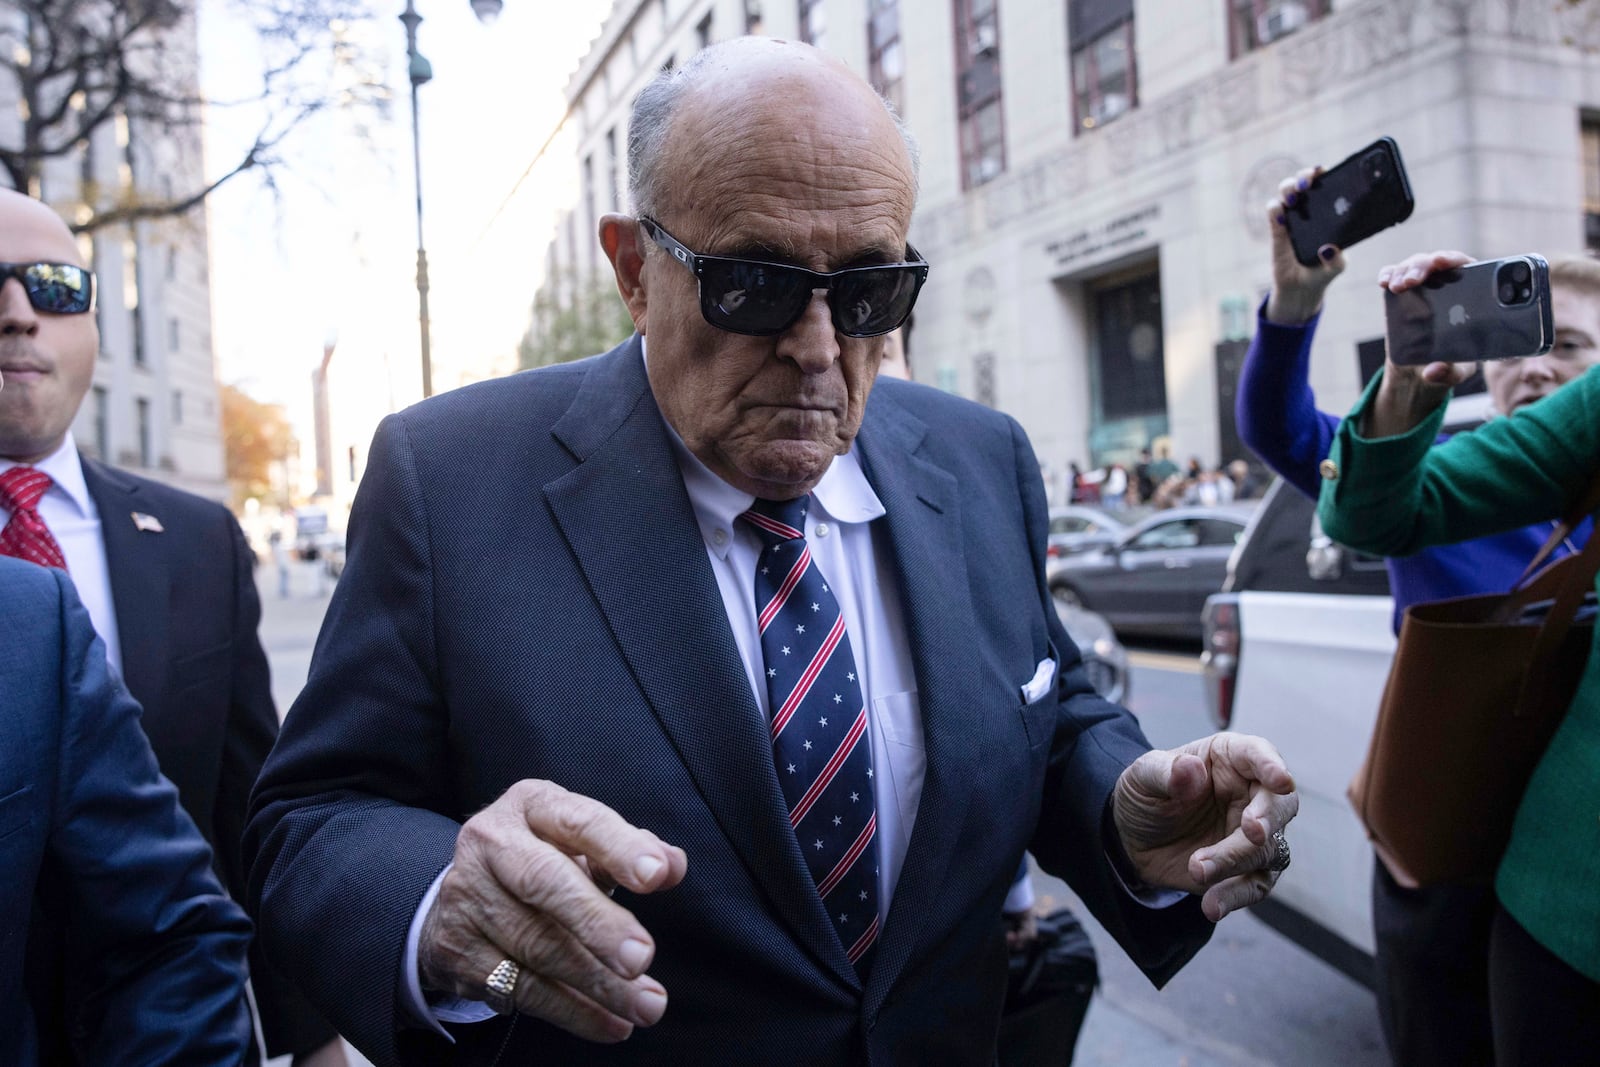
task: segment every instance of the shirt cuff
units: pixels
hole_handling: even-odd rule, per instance
[[[403,963],[401,1004],[415,1022],[437,1033],[453,1043],[454,1039],[441,1024],[445,1022],[456,1023],[477,1023],[494,1018],[496,1013],[482,1002],[447,996],[431,1003],[424,995],[421,987],[418,957],[420,940],[423,924],[439,892],[443,879],[453,867],[453,863],[447,865],[433,881],[421,901],[409,927]]]
[[[1035,896],[1032,884],[1031,876],[1026,875],[1020,879],[1014,882],[1004,901],[1002,908],[1003,913],[1010,914],[1022,913],[1032,910],[1035,902]]]

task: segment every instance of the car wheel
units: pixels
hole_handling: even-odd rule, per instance
[[[1070,609],[1083,610],[1087,607],[1081,595],[1069,585],[1059,584],[1051,588],[1052,597],[1058,606]]]

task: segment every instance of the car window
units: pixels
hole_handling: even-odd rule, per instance
[[[1076,516],[1059,516],[1051,520],[1050,529],[1051,534],[1065,534],[1092,531],[1093,527],[1086,519]]]
[[[1205,519],[1200,521],[1200,544],[1208,546],[1230,546],[1235,545],[1243,532],[1243,525],[1218,519]]]
[[[1148,551],[1197,547],[1201,542],[1197,519],[1180,519],[1157,524],[1140,533],[1129,545],[1130,549]]]
[[[1308,565],[1308,552],[1312,547],[1312,533],[1315,522],[1315,503],[1279,479],[1271,488],[1258,513],[1254,530],[1235,559],[1226,588],[1235,592],[1258,591],[1381,596],[1389,593],[1387,572],[1383,560],[1346,551],[1340,575],[1332,580],[1312,578]]]

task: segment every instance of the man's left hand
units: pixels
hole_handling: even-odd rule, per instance
[[[1298,801],[1293,780],[1276,748],[1262,738],[1221,732],[1172,750],[1147,752],[1124,771],[1114,788],[1112,815],[1126,853],[1141,878],[1150,885],[1203,894],[1202,910],[1213,923],[1228,913],[1257,903],[1270,892],[1281,871],[1278,842],[1274,839],[1297,813]]]

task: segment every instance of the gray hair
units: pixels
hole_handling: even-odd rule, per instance
[[[664,154],[672,121],[682,100],[696,89],[714,66],[716,47],[699,50],[679,68],[661,70],[640,92],[634,102],[630,119],[627,142],[628,192],[634,215],[656,215],[660,210],[666,192],[660,164]],[[889,101],[879,94],[879,98],[901,137],[912,167],[914,193],[920,166],[920,155],[915,141],[905,123]]]

